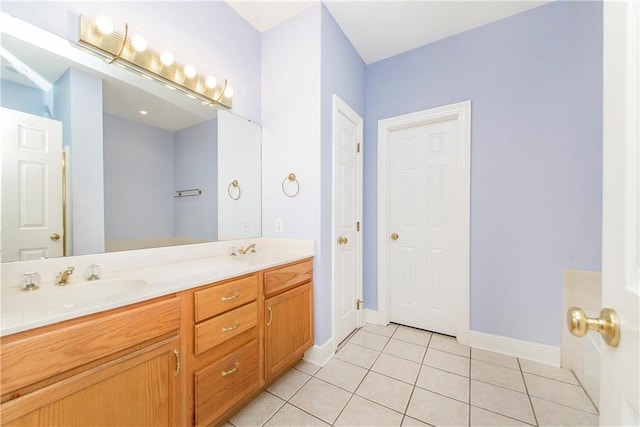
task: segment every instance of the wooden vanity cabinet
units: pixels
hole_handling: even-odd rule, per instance
[[[314,339],[313,330],[313,298],[312,279],[313,271],[312,260],[305,260],[301,262],[264,271],[265,319],[264,346],[265,360],[264,374],[267,381],[277,376],[294,365],[313,344]]]
[[[222,422],[260,387],[260,353],[258,320],[259,308],[258,304],[260,273],[250,275],[214,284],[193,291],[193,342],[191,353],[193,359],[190,377],[192,379],[194,424],[198,426],[212,425]]]
[[[180,324],[180,297],[168,297],[104,312],[4,337],[0,341],[2,356],[2,402],[0,418],[3,426],[41,426],[60,425],[71,426],[100,425],[172,426],[180,424],[181,401],[179,390],[181,344],[179,336]]]

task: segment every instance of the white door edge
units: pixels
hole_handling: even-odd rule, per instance
[[[462,270],[461,274],[464,279],[456,291],[457,299],[456,326],[458,343],[469,345],[469,273],[470,251],[470,133],[471,101],[465,101],[444,106],[380,120],[378,124],[378,179],[377,186],[378,202],[377,206],[378,220],[377,228],[378,254],[378,312],[380,324],[389,324],[389,268],[389,215],[388,211],[389,199],[388,185],[389,179],[389,133],[395,130],[453,119],[457,120],[458,129],[461,140],[460,151],[461,157],[459,171],[462,176],[463,188],[461,201],[462,207],[457,214],[455,229],[461,231],[456,238],[458,250],[455,254],[456,261]]]
[[[358,156],[360,189],[357,202],[359,213],[359,217],[362,218],[362,207],[363,165],[362,161],[364,149],[363,132],[363,119],[345,102],[337,95],[333,93],[332,100],[332,204],[332,217],[331,232],[332,238],[336,235],[335,224],[335,211],[333,208],[335,201],[335,195],[336,191],[335,187],[336,177],[334,141],[336,117],[338,113],[342,113],[351,120],[358,125],[358,140],[361,144],[360,149],[360,156]],[[332,308],[331,312],[332,326],[332,336],[336,338],[336,320],[335,297],[336,293],[335,284],[335,277],[336,249],[332,239],[331,260],[332,264],[331,275],[331,280]],[[358,299],[363,300],[362,269],[362,222],[361,224],[361,231],[357,235],[357,250],[356,261],[358,265],[357,286],[356,284]],[[357,327],[362,326],[364,320],[363,309],[357,311]],[[340,343],[333,339],[334,352]]]

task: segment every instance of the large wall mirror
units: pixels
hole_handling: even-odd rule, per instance
[[[1,207],[2,220],[1,257],[4,262],[67,255],[76,255],[254,237],[261,236],[261,131],[258,125],[232,113],[200,102],[80,49],[67,41],[0,12],[2,20],[1,73],[2,190]],[[65,158],[66,168],[61,167],[61,158]]]

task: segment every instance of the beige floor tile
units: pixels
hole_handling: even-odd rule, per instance
[[[535,424],[535,420],[528,396],[526,394],[507,389],[475,380],[471,380],[471,405],[476,406],[531,424]]]
[[[420,388],[415,388],[408,407],[406,414],[411,417],[435,426],[464,426],[468,425],[469,406],[465,403],[460,402]]]
[[[291,369],[267,389],[268,391],[285,400],[289,400],[311,377],[310,375],[296,369]]]
[[[420,364],[404,359],[398,358],[398,357],[382,353],[372,367],[371,370],[391,377],[407,383],[414,384],[420,369]]]
[[[321,427],[328,426],[330,425],[313,416],[287,403],[269,420],[265,426],[272,427]]]
[[[391,338],[382,351],[385,353],[416,362],[421,363],[424,357],[426,351],[426,347]]]
[[[580,385],[572,372],[570,370],[559,368],[544,364],[523,359],[520,359],[520,365],[523,372],[525,372],[565,382],[576,385]]]
[[[334,422],[349,400],[352,394],[340,388],[315,378],[312,378],[288,401],[295,406],[317,417],[330,424]]]
[[[595,414],[597,413],[595,408],[587,396],[582,387],[551,379],[535,375],[524,373],[525,380],[529,394],[534,397],[538,397],[543,399]]]
[[[404,382],[373,372],[369,372],[356,391],[356,394],[360,396],[397,411],[404,412],[413,390],[413,386]]]
[[[472,359],[471,362],[471,378],[474,379],[505,387],[520,392],[526,393],[526,390],[521,372],[520,371],[501,366],[496,365],[478,360]]]
[[[494,364],[511,368],[519,370],[520,368],[516,357],[506,355],[490,351],[482,350],[483,349],[472,348],[471,353],[471,358]]]
[[[469,378],[461,376],[438,369],[427,366],[423,366],[416,382],[416,386],[426,389],[463,402],[468,403],[469,401],[470,385]]]
[[[385,326],[379,325],[375,325],[370,323],[366,323],[361,329],[361,330],[369,332],[388,337],[391,337],[397,329],[398,325],[391,323]]]
[[[285,401],[267,392],[263,392],[229,420],[234,425],[238,427],[260,426],[262,425],[285,404]]]
[[[358,396],[353,396],[337,420],[334,426],[400,426],[403,416],[403,414],[382,406]]]
[[[495,426],[497,427],[526,426],[530,425],[508,417],[473,406],[471,406],[470,423],[471,426]]]
[[[428,348],[424,359],[423,364],[429,366],[448,371],[463,376],[469,376],[469,371],[470,359],[450,353],[432,349],[433,348]]]
[[[392,337],[397,339],[426,347],[429,343],[432,334],[431,332],[418,329],[410,327],[399,325]]]
[[[429,425],[423,422],[407,416],[405,414],[405,416],[402,422],[402,427],[419,427],[426,426],[428,427]]]
[[[332,358],[315,375],[315,377],[352,392],[354,392],[368,371],[363,368],[342,360],[336,358]]]
[[[452,337],[447,336],[433,333],[429,344],[429,348],[447,352],[466,357],[470,357],[470,347],[468,346],[457,343],[456,339]]]
[[[532,397],[531,399],[538,422],[540,426],[597,426],[599,422],[598,415],[578,410],[552,402]]]
[[[369,369],[373,364],[381,352],[347,342],[336,354],[334,357],[354,364],[367,369]]]
[[[309,362],[305,360],[301,360],[295,367],[297,369],[310,375],[314,375],[321,367],[313,363]]]
[[[359,330],[349,341],[350,343],[360,345],[374,350],[381,351],[384,347],[389,339],[389,337],[384,336],[361,330]]]

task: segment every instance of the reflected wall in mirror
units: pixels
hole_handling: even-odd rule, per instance
[[[2,262],[57,256],[63,252],[74,255],[241,238],[259,237],[261,233],[261,146],[260,127],[227,111],[207,106],[125,69],[111,65],[57,37],[0,12],[2,16],[1,103],[3,109],[2,136],[2,236],[0,240]],[[58,124],[61,143],[55,143],[53,133],[21,119],[10,125],[3,118],[9,110],[18,112],[29,120],[41,119]],[[54,171],[61,175],[59,151],[67,152],[66,219],[62,225],[62,178],[47,173]],[[47,160],[19,160],[8,149],[22,144],[31,155],[41,148],[48,153]],[[228,186],[234,179],[240,183],[241,196],[236,200],[230,200]],[[34,232],[40,237],[19,238],[16,230]],[[5,138],[6,129],[17,132],[14,139]]]

